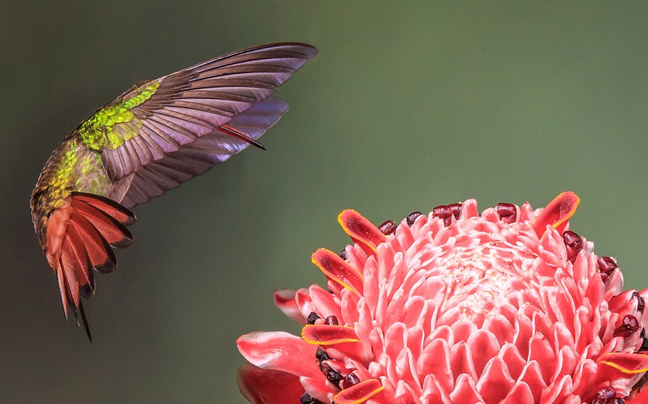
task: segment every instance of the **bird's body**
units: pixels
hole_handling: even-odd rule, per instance
[[[64,205],[72,192],[83,192],[106,197],[119,202],[128,187],[130,177],[115,182],[108,177],[98,152],[90,148],[82,141],[78,133],[73,132],[62,142],[58,146],[53,152],[41,173],[34,190],[32,201],[32,217],[39,240],[44,245],[45,232],[47,228],[48,214]]]
[[[98,110],[63,139],[51,155],[40,175],[31,197],[32,219],[39,242],[52,269],[57,275],[66,316],[68,304],[85,319],[80,297],[90,297],[95,292],[94,271],[109,272],[115,268],[116,260],[112,249],[130,245],[132,238],[126,227],[136,220],[129,209],[165,192],[202,173],[252,144],[261,147],[257,140],[287,109],[287,103],[267,97],[318,51],[310,45],[295,43],[280,43],[246,49],[213,59],[158,79],[141,82]]]

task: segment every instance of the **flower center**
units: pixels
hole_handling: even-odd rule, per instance
[[[530,294],[535,295],[533,263],[539,256],[523,243],[512,244],[508,242],[495,225],[480,218],[474,218],[465,223],[456,223],[444,230],[453,233],[440,244],[430,243],[407,263],[415,271],[423,271],[429,281],[443,285],[442,289],[433,296],[421,296],[427,299],[437,300],[440,296],[443,301],[435,301],[441,312],[460,312],[462,317],[480,323],[503,302],[515,303],[517,296],[522,293],[528,298]],[[516,233],[520,226],[509,226],[508,231]],[[474,229],[487,226],[488,232]],[[415,268],[417,262],[421,262],[419,267]],[[421,257],[428,257],[424,262]],[[523,230],[532,231],[530,227]]]

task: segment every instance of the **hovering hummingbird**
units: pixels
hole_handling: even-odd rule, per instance
[[[264,149],[257,139],[289,109],[285,102],[268,97],[297,70],[317,53],[317,49],[307,44],[297,43],[276,43],[246,49],[215,58],[154,80],[140,82],[101,108],[66,136],[51,155],[40,175],[31,197],[31,212],[36,234],[50,266],[57,277],[66,320],[69,305],[76,316],[79,312],[89,340],[91,336],[81,300],[95,294],[94,271],[105,273],[113,271],[117,264],[113,249],[127,247],[132,243],[132,235],[126,227],[134,223],[135,217],[129,209],[159,196],[207,170],[251,145]]]

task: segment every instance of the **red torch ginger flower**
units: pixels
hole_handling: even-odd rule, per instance
[[[300,338],[284,332],[259,332],[243,335],[237,342],[240,352],[250,362],[239,370],[239,385],[244,395],[254,404],[363,404],[538,404],[611,404],[643,402],[636,396],[648,367],[647,346],[644,329],[648,324],[644,300],[648,291],[622,291],[622,276],[613,258],[594,255],[593,244],[568,229],[568,222],[579,202],[578,196],[566,191],[544,208],[534,211],[528,203],[520,206],[502,203],[479,214],[475,200],[435,208],[429,215],[414,213],[397,225],[389,220],[378,228],[353,210],[342,211],[338,220],[353,242],[339,255],[323,248],[313,253],[313,262],[325,274],[329,291],[317,285],[295,291],[282,290],[275,292],[275,303],[289,317],[304,324]]]

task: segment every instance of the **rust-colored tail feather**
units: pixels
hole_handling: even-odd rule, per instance
[[[89,298],[95,293],[95,280],[93,271],[110,272],[116,268],[117,262],[112,248],[128,247],[132,242],[132,236],[126,227],[135,222],[135,216],[128,210],[110,199],[96,195],[81,193],[72,193],[64,205],[53,212],[48,223],[45,251],[48,261],[57,275],[65,315],[67,319],[67,305],[71,306],[75,315],[79,314],[90,341],[91,336],[80,297]]]
[[[108,243],[98,230],[87,220],[80,214],[75,212],[71,215],[71,219],[70,223],[76,232],[76,237],[83,241],[83,245],[90,261],[94,269],[103,273],[108,273],[113,271],[116,266],[116,258],[112,249]],[[70,237],[74,237],[70,231]]]
[[[90,222],[102,236],[112,247],[119,248],[123,248],[129,246],[132,242],[132,235],[124,226],[134,223],[134,215],[110,199],[102,198],[110,202],[110,204],[97,200],[91,201],[89,194],[73,194],[71,202],[72,208]]]
[[[133,224],[136,220],[135,215],[129,210],[113,200],[102,196],[92,194],[77,192],[71,193],[74,201],[82,202],[95,207],[105,212],[120,223],[127,226]]]

